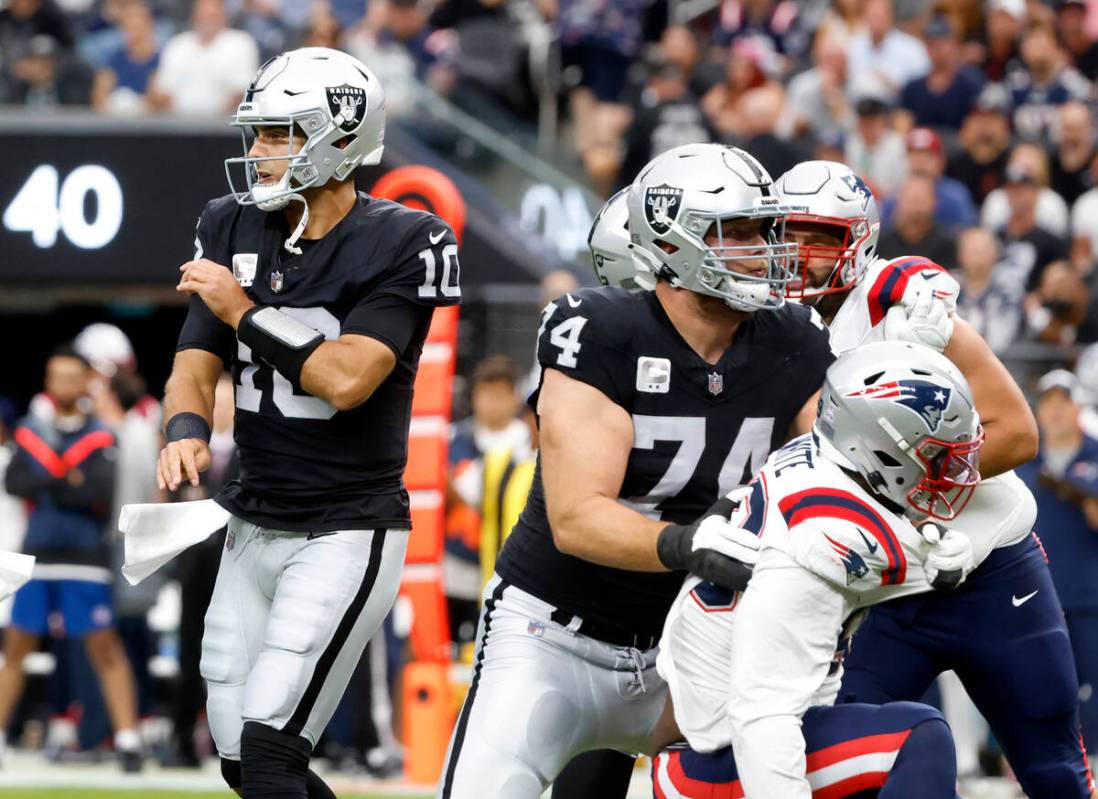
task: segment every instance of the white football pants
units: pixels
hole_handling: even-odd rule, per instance
[[[452,737],[436,798],[441,799],[537,799],[574,755],[593,749],[615,749],[627,753],[644,752],[667,699],[667,686],[655,671],[656,649],[643,650],[612,645],[566,629],[549,618],[555,608],[529,593],[508,585],[495,574],[484,591],[485,604],[480,621],[471,685]]]
[[[402,530],[352,530],[311,534],[272,530],[232,517],[211,602],[206,615],[200,670],[208,686],[207,706],[210,729],[221,758],[239,760],[241,731],[244,721],[254,721],[306,738],[314,746],[337,706],[366,645],[391,608],[398,592],[408,533]]]

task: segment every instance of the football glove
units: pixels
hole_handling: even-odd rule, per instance
[[[922,344],[942,353],[952,337],[954,324],[950,308],[955,309],[955,294],[951,300],[942,300],[932,282],[918,287],[918,290],[905,293],[902,303],[892,306],[886,314],[884,321],[884,335],[887,340],[905,341]]]
[[[925,540],[932,546],[924,564],[924,571],[928,580],[933,588],[939,590],[952,590],[958,587],[975,567],[973,547],[968,536],[958,531],[949,529],[933,522],[928,522],[920,527],[920,532]]]
[[[738,502],[724,498],[711,507],[701,518],[688,525],[670,525],[660,532],[657,543],[657,553],[664,566],[673,571],[684,570],[726,589],[738,591],[745,589],[758,553],[758,539],[756,535],[731,523],[728,516],[738,506]]]

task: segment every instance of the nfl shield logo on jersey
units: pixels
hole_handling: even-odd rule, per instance
[[[708,374],[708,391],[715,396],[721,394],[723,391],[723,375],[717,372],[713,372]]]
[[[366,110],[364,89],[346,84],[334,87],[328,87],[326,91],[329,109],[335,122],[345,131],[350,132],[356,129],[362,121]]]
[[[646,218],[651,229],[658,234],[663,234],[667,232],[677,217],[681,204],[683,190],[665,184],[647,188],[644,202]]]
[[[279,270],[275,270],[270,273],[269,281],[272,292],[277,293],[281,291],[283,287],[284,274]]]

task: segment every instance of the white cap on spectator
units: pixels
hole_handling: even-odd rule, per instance
[[[988,12],[1003,11],[1018,19],[1024,19],[1026,16],[1026,5],[1025,0],[989,0],[988,5]]]
[[[1073,373],[1066,369],[1058,368],[1044,374],[1037,383],[1037,392],[1039,396],[1055,389],[1063,390],[1074,398],[1078,389],[1078,383]]]
[[[94,323],[84,328],[73,341],[73,347],[82,356],[89,361],[98,372],[109,377],[114,375],[120,367],[132,366],[135,358],[131,342],[123,331],[114,325],[103,323]]]

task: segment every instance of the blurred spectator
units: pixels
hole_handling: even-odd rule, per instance
[[[957,247],[955,237],[934,223],[936,209],[935,188],[933,180],[925,175],[912,174],[899,190],[892,226],[884,229],[879,239],[878,252],[883,258],[894,258],[907,255],[918,255],[923,256],[951,270],[956,262]]]
[[[817,31],[817,38],[824,37],[838,42],[843,47],[844,52],[852,40],[866,30],[865,11],[865,5],[864,0],[834,0],[824,14]]]
[[[989,0],[986,21],[985,38],[987,43],[975,60],[988,81],[1002,81],[1012,69],[1018,65],[1018,44],[1026,14],[1026,0]]]
[[[890,106],[883,99],[873,96],[863,96],[855,102],[856,125],[845,141],[845,161],[858,174],[868,181],[875,193],[882,197],[890,196],[899,188],[907,172],[906,146],[903,136],[889,126],[888,115]]]
[[[473,19],[492,18],[499,18],[505,15],[506,9],[504,0],[442,0],[435,4],[428,23],[435,29],[457,28],[463,23]]]
[[[774,93],[763,91],[751,91],[744,99],[745,122],[743,147],[758,159],[772,176],[781,175],[800,162],[809,159],[810,155],[794,143],[779,138],[775,133],[782,108],[782,98]]]
[[[1098,261],[1098,155],[1094,155],[1090,165],[1090,181],[1096,187],[1087,191],[1076,200],[1071,211],[1072,254],[1071,259],[1074,266],[1083,274],[1089,273]]]
[[[35,107],[66,106],[86,106],[90,104],[94,74],[91,68],[69,51],[64,50],[60,42],[50,34],[37,34],[29,40],[20,58],[11,65],[7,78],[6,94],[8,102]]]
[[[568,92],[575,147],[589,174],[606,194],[620,167],[619,142],[629,120],[628,110],[621,104],[628,69],[640,51],[643,41],[645,14],[648,4],[645,0],[559,0],[556,22],[561,48],[562,77]]]
[[[852,124],[852,115],[845,91],[847,80],[847,62],[846,53],[841,38],[822,33],[817,34],[813,50],[813,66],[793,77],[789,82],[782,116],[778,125],[778,134],[785,138],[836,139]]]
[[[849,77],[853,92],[882,92],[894,99],[906,84],[927,74],[931,67],[926,48],[922,41],[894,27],[894,20],[892,0],[866,0],[865,7],[866,29],[851,38],[848,53]]]
[[[1005,185],[989,194],[981,209],[980,224],[995,231],[1008,246],[1019,240],[1027,241],[1037,249],[1029,254],[1018,263],[1023,272],[1019,279],[1026,280],[1033,266],[1066,256],[1062,239],[1068,234],[1068,209],[1062,198],[1048,187],[1049,171],[1047,156],[1042,148],[1033,144],[1025,143],[1015,146],[1011,153],[1004,177]],[[1031,289],[1036,282],[1035,274],[1027,288]],[[1017,260],[1014,254],[1010,260]]]
[[[1098,439],[1098,343],[1087,346],[1081,353],[1076,362],[1074,372],[1079,385],[1080,425],[1084,432],[1092,438]]]
[[[147,3],[142,0],[128,0],[118,10],[118,27],[123,36],[123,44],[107,58],[106,64],[97,72],[92,95],[92,102],[97,111],[113,113],[135,113],[147,110],[146,95],[151,80],[159,65],[160,49],[156,34],[154,17]]]
[[[1098,739],[1098,646],[1098,539],[1098,441],[1085,435],[1079,427],[1080,409],[1073,397],[1077,385],[1071,373],[1061,368],[1042,376],[1037,387],[1036,415],[1040,432],[1040,449],[1036,458],[1018,469],[1019,475],[1033,492],[1037,505],[1037,526],[1048,557],[1050,571],[1065,614],[1079,677],[1080,689],[1080,717],[1084,739],[1090,741]]]
[[[784,93],[780,84],[768,78],[763,68],[764,52],[758,42],[750,39],[739,39],[731,47],[724,80],[710,89],[702,99],[702,107],[710,123],[717,133],[729,142],[744,138],[747,134],[747,121],[745,107],[745,97],[751,92],[768,92],[775,95],[780,106]]]
[[[201,764],[196,748],[194,727],[205,704],[205,683],[200,674],[200,658],[205,614],[211,599],[225,538],[224,528],[202,542],[184,551],[174,562],[175,576],[181,585],[179,639],[179,673],[171,704],[172,733],[170,750],[165,757],[165,765],[198,768]],[[197,488],[185,480],[171,499],[182,501],[205,499],[215,495],[226,482],[235,478],[239,467],[233,438],[234,402],[234,388],[231,376],[225,372],[216,384],[209,446],[211,457],[210,467],[201,474]]]
[[[28,90],[29,77],[37,77],[43,70],[40,63],[41,55],[34,55],[32,41],[39,37],[37,47],[40,53],[47,46],[67,52],[73,50],[74,40],[70,26],[63,13],[52,0],[10,0],[0,12],[0,75],[4,79],[0,83],[0,103],[22,103]],[[29,66],[25,63],[29,58],[31,62]]]
[[[975,68],[961,64],[960,38],[951,21],[946,16],[936,16],[929,23],[924,34],[930,65],[930,72],[905,84],[900,95],[900,105],[907,114],[903,127],[920,126],[960,129],[967,114],[980,94],[984,81],[983,77]]]
[[[115,483],[115,438],[104,425],[81,410],[90,374],[89,364],[71,348],[58,348],[46,363],[45,390],[55,409],[50,422],[27,416],[15,431],[18,448],[4,476],[8,492],[34,501],[23,550],[38,557],[33,578],[16,594],[11,626],[4,639],[4,664],[0,674],[0,729],[6,729],[24,684],[23,661],[51,629],[50,617],[57,614],[66,636],[83,640],[109,710],[123,769],[136,770],[141,766],[140,739],[136,729],[135,695],[132,674],[113,622],[111,579],[104,538]]]
[[[343,31],[338,19],[333,13],[329,6],[322,4],[315,4],[301,43],[302,47],[325,47],[340,50]]]
[[[625,154],[618,180],[619,185],[628,185],[647,162],[662,152],[682,144],[713,141],[717,137],[699,106],[698,97],[690,90],[690,80],[698,55],[697,42],[685,27],[673,26],[665,30],[650,74],[636,106],[634,120],[627,133]]]
[[[1058,106],[1071,100],[1084,100],[1089,96],[1091,87],[1088,81],[1068,63],[1056,40],[1054,31],[1046,27],[1034,27],[1026,33],[1022,41],[1021,52],[1024,68],[1012,71],[1007,75],[1006,84],[1011,96],[1015,132],[1023,138],[1050,142],[1055,125]]]
[[[1057,31],[1066,53],[1072,64],[1083,76],[1092,81],[1098,78],[1098,47],[1087,28],[1086,21],[1088,8],[1086,0],[1058,0],[1056,20]]]
[[[223,0],[195,0],[191,16],[192,28],[171,38],[164,47],[159,66],[148,92],[148,104],[157,111],[208,116],[230,113],[235,110],[258,68],[258,49],[252,37],[243,31],[229,29]]]
[[[1011,139],[1011,131],[1008,113],[1009,102],[1004,89],[996,84],[985,86],[975,104],[964,120],[958,140],[961,147],[948,161],[946,173],[964,184],[977,204],[982,204],[988,195],[1003,183]]]
[[[332,15],[328,3],[313,4],[292,0],[243,0],[242,7],[236,17],[237,27],[251,35],[259,49],[260,61],[264,61],[295,46],[313,16],[319,11]]]
[[[1060,105],[1056,135],[1056,148],[1051,159],[1051,188],[1071,206],[1092,184],[1090,168],[1096,154],[1094,121],[1090,110],[1084,103],[1072,101]]]
[[[1042,270],[1037,288],[1026,297],[1025,305],[1028,333],[1039,341],[1052,344],[1068,345],[1098,341],[1098,304],[1081,277],[1067,261],[1053,261]]]
[[[460,644],[472,642],[479,610],[479,599],[482,587],[479,554],[485,453],[500,448],[515,449],[529,446],[529,430],[518,414],[522,404],[517,391],[517,378],[510,360],[504,355],[489,356],[476,366],[472,374],[470,389],[472,416],[453,425],[449,453],[451,475],[448,496],[447,535],[443,565],[445,589],[451,614],[451,628],[454,641]]]
[[[977,224],[977,214],[968,190],[959,180],[944,176],[945,160],[941,138],[931,128],[919,127],[911,130],[906,137],[908,174],[925,176],[934,181],[936,201],[935,223],[955,227],[967,227]],[[895,206],[895,197],[890,197],[882,204],[882,221],[886,226],[890,223]]]
[[[999,260],[999,243],[991,232],[979,227],[972,227],[962,232],[959,238],[957,259],[960,270],[954,274],[960,285],[960,294],[957,307],[958,312],[988,343],[995,352],[1003,352],[1017,337],[1023,315],[1022,308],[1023,291],[1021,286],[995,270]]]
[[[802,26],[797,2],[793,0],[723,0],[719,5],[717,29],[713,33],[714,43],[724,46],[740,38],[751,38],[765,42],[769,50],[793,62],[797,61],[807,52],[809,39]]]

